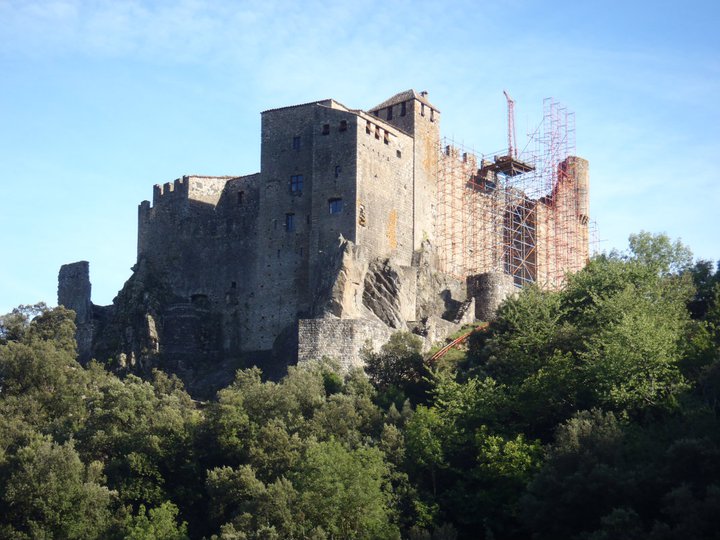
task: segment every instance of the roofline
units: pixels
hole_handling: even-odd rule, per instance
[[[317,105],[321,105],[325,102],[336,101],[331,98],[319,100],[299,104],[281,107],[269,109],[260,112],[263,114],[270,112],[278,111],[287,109],[304,107],[308,106]]]

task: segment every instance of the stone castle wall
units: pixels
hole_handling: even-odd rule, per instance
[[[141,202],[138,212],[138,264],[119,301],[143,305],[129,310],[117,305],[116,313],[131,313],[115,324],[129,353],[150,358],[155,354],[170,356],[177,365],[188,366],[195,356],[214,362],[254,351],[273,351],[285,355],[284,362],[334,356],[346,367],[358,365],[360,348],[367,342],[377,349],[394,331],[411,329],[431,340],[454,330],[459,321],[474,317],[488,319],[501,300],[514,292],[512,277],[502,275],[507,254],[503,250],[508,192],[501,195],[490,176],[480,179],[477,158],[451,147],[439,149],[439,112],[423,95],[408,90],[367,112],[352,110],[331,99],[262,112],[260,173],[237,177],[187,176],[153,188],[153,200]],[[559,260],[553,238],[573,238],[572,260],[559,262],[564,268],[578,269],[587,257],[587,161],[569,157],[553,196],[537,203],[532,219],[537,220],[537,279],[547,279],[557,270],[542,261]],[[61,269],[59,301],[78,311],[78,341],[88,355],[93,345],[93,316],[86,262]],[[445,217],[450,209],[461,214],[466,234],[449,228]],[[553,209],[559,205],[576,221],[557,221]]]
[[[537,247],[537,273],[536,280],[539,284],[553,288],[563,284],[566,272],[576,272],[583,268],[589,258],[589,231],[588,227],[589,215],[589,162],[582,158],[571,156],[559,165],[558,180],[550,196],[538,202],[536,209]]]
[[[302,361],[320,360],[324,358],[336,359],[344,370],[362,366],[362,361],[358,352],[368,345],[371,350],[377,351],[383,344],[387,342],[392,332],[388,327],[377,321],[362,319],[300,319],[299,324],[299,333],[298,358]]]
[[[251,334],[253,317],[240,305],[254,294],[256,279],[258,205],[259,201],[258,174],[242,177],[201,177],[189,176],[161,186],[155,186],[152,207],[147,200],[139,206],[138,243],[138,261],[143,260],[164,282],[174,294],[173,303],[178,304],[186,303],[223,314],[223,349],[230,351],[240,350],[243,336]]]

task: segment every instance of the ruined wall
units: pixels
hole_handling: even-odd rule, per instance
[[[504,243],[505,213],[507,198],[505,191],[497,182],[493,172],[483,178],[479,177],[478,160],[474,154],[462,151],[453,145],[446,145],[440,154],[438,165],[438,204],[437,231],[440,268],[451,275],[463,276],[487,272],[503,271],[505,251]]]
[[[93,333],[93,313],[91,301],[91,285],[89,277],[89,263],[85,260],[61,266],[58,277],[58,304],[74,311],[76,315],[75,321],[76,327],[76,339],[78,347],[78,357],[80,362],[87,362],[91,356]]]
[[[578,271],[584,267],[589,257],[589,202],[588,198],[589,182],[589,162],[582,158],[571,156],[559,165],[556,183],[551,194],[538,202],[536,210],[537,232],[537,283],[552,288],[560,287],[564,282],[565,273]]]
[[[373,350],[378,350],[389,338],[392,332],[385,325],[377,321],[362,319],[301,319],[299,323],[298,340],[299,344],[298,353],[298,361],[303,362],[331,358],[338,360],[342,368],[346,370],[355,367],[362,367],[360,352],[362,348],[369,344]]]
[[[518,289],[516,286],[512,275],[500,272],[487,272],[467,277],[468,296],[474,299],[475,319],[481,321],[489,321],[494,319],[498,308],[505,299],[517,293]]]

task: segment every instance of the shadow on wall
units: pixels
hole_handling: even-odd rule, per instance
[[[449,289],[445,289],[439,294],[442,300],[444,305],[444,311],[441,317],[445,320],[452,321],[456,318],[457,314],[463,303],[462,301],[459,301],[452,298],[452,294]]]

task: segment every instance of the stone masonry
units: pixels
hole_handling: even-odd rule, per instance
[[[440,111],[422,94],[409,89],[366,111],[349,108],[331,98],[262,112],[260,172],[244,176],[207,177],[191,175],[154,187],[153,200],[139,204],[137,261],[133,275],[110,307],[92,309],[87,262],[63,266],[59,278],[59,303],[76,310],[81,357],[144,365],[163,360],[183,374],[197,365],[224,365],[236,358],[269,358],[285,365],[327,356],[338,359],[346,368],[359,364],[362,346],[380,347],[393,331],[413,331],[425,337],[427,347],[469,319],[490,317],[501,299],[512,293],[512,282],[502,277],[451,276],[440,271],[437,241],[438,161],[445,158],[440,150]],[[585,264],[580,256],[566,265],[574,270]],[[475,158],[468,161],[467,175],[478,172]],[[582,167],[585,160],[572,162],[569,166]]]

